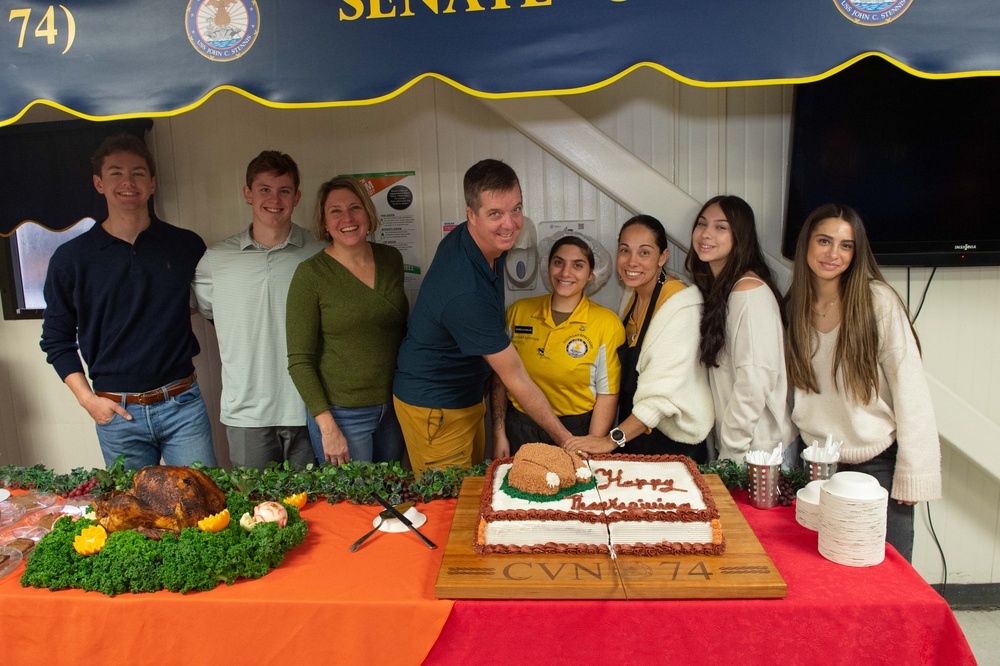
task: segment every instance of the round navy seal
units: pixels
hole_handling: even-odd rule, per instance
[[[913,0],[833,0],[838,8],[845,17],[860,25],[871,26],[884,25],[894,20],[903,14],[911,5]]]
[[[259,11],[255,0],[189,0],[186,12],[186,32],[193,47],[206,58],[217,61],[231,61],[242,56],[251,48],[257,37],[260,25]]]
[[[573,358],[580,358],[586,355],[589,350],[589,346],[586,340],[579,337],[575,337],[568,341],[566,347],[566,351],[569,356]]]

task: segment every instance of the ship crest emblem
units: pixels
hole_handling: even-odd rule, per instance
[[[246,54],[253,45],[259,32],[260,18],[256,0],[189,0],[185,19],[187,35],[193,47],[203,56],[211,60],[223,62],[234,60]]]

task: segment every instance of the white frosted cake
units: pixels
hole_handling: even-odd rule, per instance
[[[475,549],[481,553],[607,553],[610,544],[618,554],[645,555],[680,554],[723,554],[725,547],[718,511],[708,487],[693,461],[683,456],[660,456],[600,455],[589,458],[585,463],[573,456],[577,476],[554,490],[555,474],[546,470],[534,472],[541,486],[526,489],[519,471],[511,474],[516,458],[495,460],[488,469],[481,501]],[[525,465],[540,466],[536,461],[519,462],[521,471]]]

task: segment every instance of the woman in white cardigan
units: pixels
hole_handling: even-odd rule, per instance
[[[784,356],[783,329],[780,305],[781,298],[758,242],[753,209],[738,196],[725,195],[712,198],[700,210],[693,225],[691,247],[687,255],[686,268],[705,299],[701,327],[699,355],[701,363],[707,367],[715,409],[715,435],[718,457],[742,463],[748,450],[772,451],[780,442],[787,449],[795,435],[791,421]]]
[[[714,422],[713,403],[706,369],[697,361],[702,302],[700,291],[667,274],[664,269],[669,253],[665,231],[659,221],[647,214],[629,219],[620,230],[617,254],[617,272],[627,289],[625,315],[626,342],[619,350],[622,367],[622,382],[619,397],[618,425],[606,436],[573,437],[563,446],[584,455],[613,452],[639,454],[685,454],[700,463],[707,461],[706,438]]]
[[[903,305],[896,293],[885,283],[871,252],[862,220],[852,208],[830,204],[813,211],[804,223],[797,242],[792,284],[787,296],[788,326],[787,364],[789,381],[794,391],[793,421],[805,441],[822,440],[829,434],[842,443],[838,469],[870,473],[890,492],[886,538],[908,561],[911,556],[914,531],[913,504],[941,496],[940,446],[933,409],[916,338]]]

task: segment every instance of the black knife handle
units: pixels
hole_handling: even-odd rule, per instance
[[[371,492],[369,496],[374,499],[391,513],[413,532],[422,539],[427,546],[432,549],[437,549],[436,544],[429,539],[418,530],[412,523],[412,522],[394,507],[385,499],[373,492]]]

